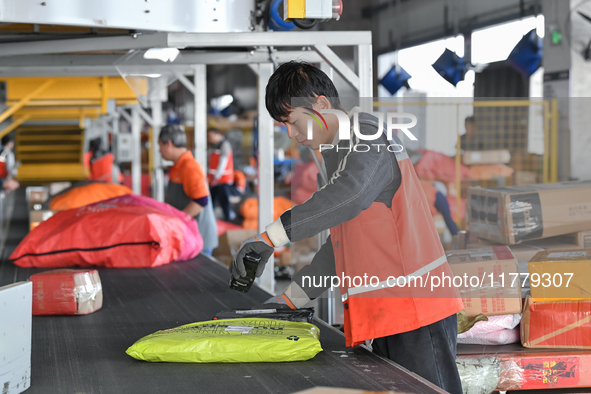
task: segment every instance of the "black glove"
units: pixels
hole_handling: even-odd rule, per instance
[[[235,279],[246,276],[246,272],[243,260],[246,255],[251,252],[255,253],[261,257],[261,260],[257,268],[256,277],[260,277],[264,271],[266,265],[271,256],[273,256],[274,248],[266,242],[264,238],[260,235],[249,239],[243,242],[239,251],[234,257],[234,259],[230,267],[230,271]]]

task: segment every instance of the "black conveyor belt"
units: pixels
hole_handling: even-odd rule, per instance
[[[138,339],[156,331],[198,321],[209,320],[218,312],[225,309],[246,308],[269,297],[266,293],[256,287],[244,295],[228,288],[229,273],[225,267],[205,257],[200,256],[192,261],[174,263],[154,269],[99,269],[104,293],[104,307],[95,313],[82,316],[33,316],[33,323],[31,387],[25,392],[29,394],[76,393],[217,393],[291,393],[316,386],[344,387],[371,390],[390,390],[411,393],[437,393],[442,391],[391,362],[377,356],[362,348],[345,348],[343,335],[332,327],[316,322],[320,329],[323,352],[307,362],[240,364],[194,364],[150,363],[138,361],[126,355],[125,350]],[[33,274],[44,270],[19,268],[4,260],[0,265],[0,286],[27,279]],[[22,207],[15,207],[15,231],[22,223]],[[8,253],[13,250],[8,244]]]

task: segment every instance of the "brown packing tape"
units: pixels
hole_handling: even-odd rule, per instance
[[[588,316],[572,324],[545,335],[529,343],[534,346],[556,336],[571,330],[575,328],[583,325],[591,321],[591,316]],[[587,349],[591,349],[591,346],[582,346],[579,348]]]

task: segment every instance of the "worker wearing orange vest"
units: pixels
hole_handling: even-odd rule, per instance
[[[102,148],[102,140],[100,137],[90,141],[89,150],[84,156],[84,165],[88,173],[87,179],[92,180],[105,182],[109,183],[113,182],[112,176],[114,163],[115,158],[113,154],[105,151]],[[117,182],[122,181],[121,173]]]
[[[251,251],[262,257],[256,274],[261,275],[275,247],[298,241],[330,228],[329,239],[315,256],[312,264],[300,271],[283,294],[275,298],[268,307],[301,307],[332,285],[339,288],[343,303],[345,336],[348,347],[371,342],[375,352],[394,361],[451,393],[463,393],[455,361],[457,329],[456,313],[464,308],[458,292],[451,284],[437,287],[425,286],[430,277],[453,276],[437,233],[426,198],[406,151],[394,133],[390,141],[385,134],[378,134],[379,120],[372,115],[355,110],[349,114],[351,124],[359,123],[358,132],[339,130],[340,117],[344,115],[336,89],[330,79],[316,67],[307,63],[289,62],[279,67],[268,82],[266,100],[267,108],[274,119],[285,123],[291,138],[322,153],[329,182],[305,202],[286,211],[262,233],[244,242],[231,265],[232,276],[237,277],[246,275],[242,258]],[[376,135],[377,140],[363,141],[374,145],[370,150],[353,148],[360,144],[359,132],[367,138]],[[304,280],[311,276],[321,282],[327,274],[332,283],[312,284]],[[308,125],[312,126],[312,139],[308,139]],[[332,114],[321,115],[323,110],[333,110]],[[351,139],[340,139],[345,132]],[[314,117],[319,121],[307,122]],[[292,97],[299,98],[292,104]]]
[[[229,199],[231,192],[231,187],[234,182],[234,170],[233,153],[231,145],[224,137],[218,129],[210,128],[207,134],[208,143],[209,147],[208,152],[208,179],[210,188],[213,207],[215,208],[218,203],[221,207],[226,221],[235,219],[236,215],[231,209]]]

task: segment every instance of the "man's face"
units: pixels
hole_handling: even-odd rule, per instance
[[[466,123],[465,121],[466,135],[469,137],[473,137],[476,133],[476,123],[471,121],[467,121]]]
[[[172,156],[171,151],[173,146],[171,140],[166,143],[161,142],[163,141],[159,141],[159,147],[162,158],[166,160],[171,161],[172,160]]]
[[[222,136],[212,131],[208,131],[207,136],[207,140],[208,144],[214,144],[218,143],[220,138]]]
[[[307,146],[314,150],[318,150],[321,144],[330,144],[332,141],[332,136],[327,127],[326,116],[318,114],[320,110],[325,109],[314,106],[305,108],[299,107],[292,109],[289,119],[285,119],[284,122],[287,127],[290,138],[294,139],[303,146]],[[310,139],[308,133],[308,123],[311,122],[312,134]]]

